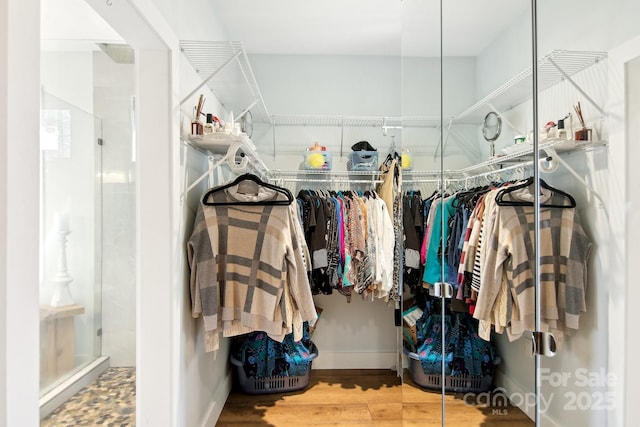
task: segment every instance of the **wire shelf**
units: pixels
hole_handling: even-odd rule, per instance
[[[460,172],[467,174],[488,168],[493,169],[499,168],[506,163],[524,161],[530,160],[533,153],[533,146],[530,144],[524,144],[522,149],[509,154],[498,156],[492,159],[461,169]],[[553,148],[558,152],[568,152],[582,150],[584,151],[606,145],[606,141],[577,141],[556,139],[539,143],[539,150]]]
[[[438,127],[440,124],[440,116],[420,116],[398,117],[358,116],[306,115],[272,115],[272,122],[274,126],[332,126],[339,127],[343,126],[356,127],[369,127],[380,128],[389,127],[400,128],[404,126],[417,127]],[[449,121],[449,118],[444,119]]]
[[[270,116],[241,42],[237,41],[180,41],[180,49],[197,73],[205,81],[210,78],[206,83],[224,107],[238,116],[244,110],[252,106],[251,111],[254,123],[270,123]]]
[[[456,116],[454,120],[458,123],[480,124],[488,111],[502,112],[510,109],[531,98],[532,84],[532,66],[525,69],[488,95]],[[540,59],[538,63],[538,90],[541,92],[557,84],[566,78],[572,76],[607,57],[606,52],[554,50]]]

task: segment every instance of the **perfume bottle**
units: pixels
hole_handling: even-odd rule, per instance
[[[206,116],[206,122],[203,127],[203,133],[206,134],[211,134],[215,132],[215,126],[213,122],[213,115],[209,113]]]
[[[559,119],[557,123],[557,138],[560,139],[569,139],[570,135],[570,134],[565,127],[565,119]]]

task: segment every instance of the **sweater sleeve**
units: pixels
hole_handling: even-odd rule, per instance
[[[490,320],[494,306],[500,292],[501,287],[504,286],[502,278],[503,274],[504,262],[506,261],[505,250],[501,241],[499,220],[497,212],[497,205],[489,203],[485,212],[482,229],[482,244],[480,248],[480,257],[482,261],[480,264],[480,283],[481,283],[475,308],[474,317],[480,320]],[[492,193],[491,197],[496,197]]]
[[[382,270],[382,285],[383,295],[388,295],[393,286],[394,253],[395,241],[395,234],[393,224],[390,216],[387,210],[387,206],[383,202],[379,202],[380,213],[379,218],[382,222],[381,250],[379,253],[380,259],[380,263]]]
[[[585,297],[587,284],[587,266],[592,246],[592,242],[583,229],[578,212],[574,211],[573,217],[571,221],[564,221],[563,224],[566,224],[562,229],[563,240],[569,241],[566,271],[566,279],[561,285],[560,298],[558,302],[561,313],[565,318],[565,327],[572,329],[578,329],[580,313],[586,312],[586,301]],[[568,217],[569,212],[562,212]]]
[[[190,287],[192,316],[196,318],[203,317],[205,329],[205,351],[213,351],[219,349],[218,318],[218,303],[217,268],[208,231],[206,225],[204,214],[201,205],[199,207],[193,231],[187,244],[187,256],[190,269]]]
[[[289,228],[291,231],[291,244],[286,248],[287,271],[287,282],[294,307],[294,311],[299,312],[301,321],[313,321],[317,319],[317,316],[305,265],[303,243],[303,237],[296,232],[297,228],[295,223],[296,219],[290,210],[288,215],[289,219]]]

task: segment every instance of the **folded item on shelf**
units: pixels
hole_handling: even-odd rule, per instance
[[[362,140],[364,141],[360,141],[350,147],[354,151],[378,151],[367,141]]]

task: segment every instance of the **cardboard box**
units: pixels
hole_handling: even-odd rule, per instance
[[[409,349],[413,351],[416,349],[417,343],[417,329],[416,325],[418,320],[422,317],[423,311],[418,307],[414,305],[410,305],[407,309],[403,311],[403,338]]]

